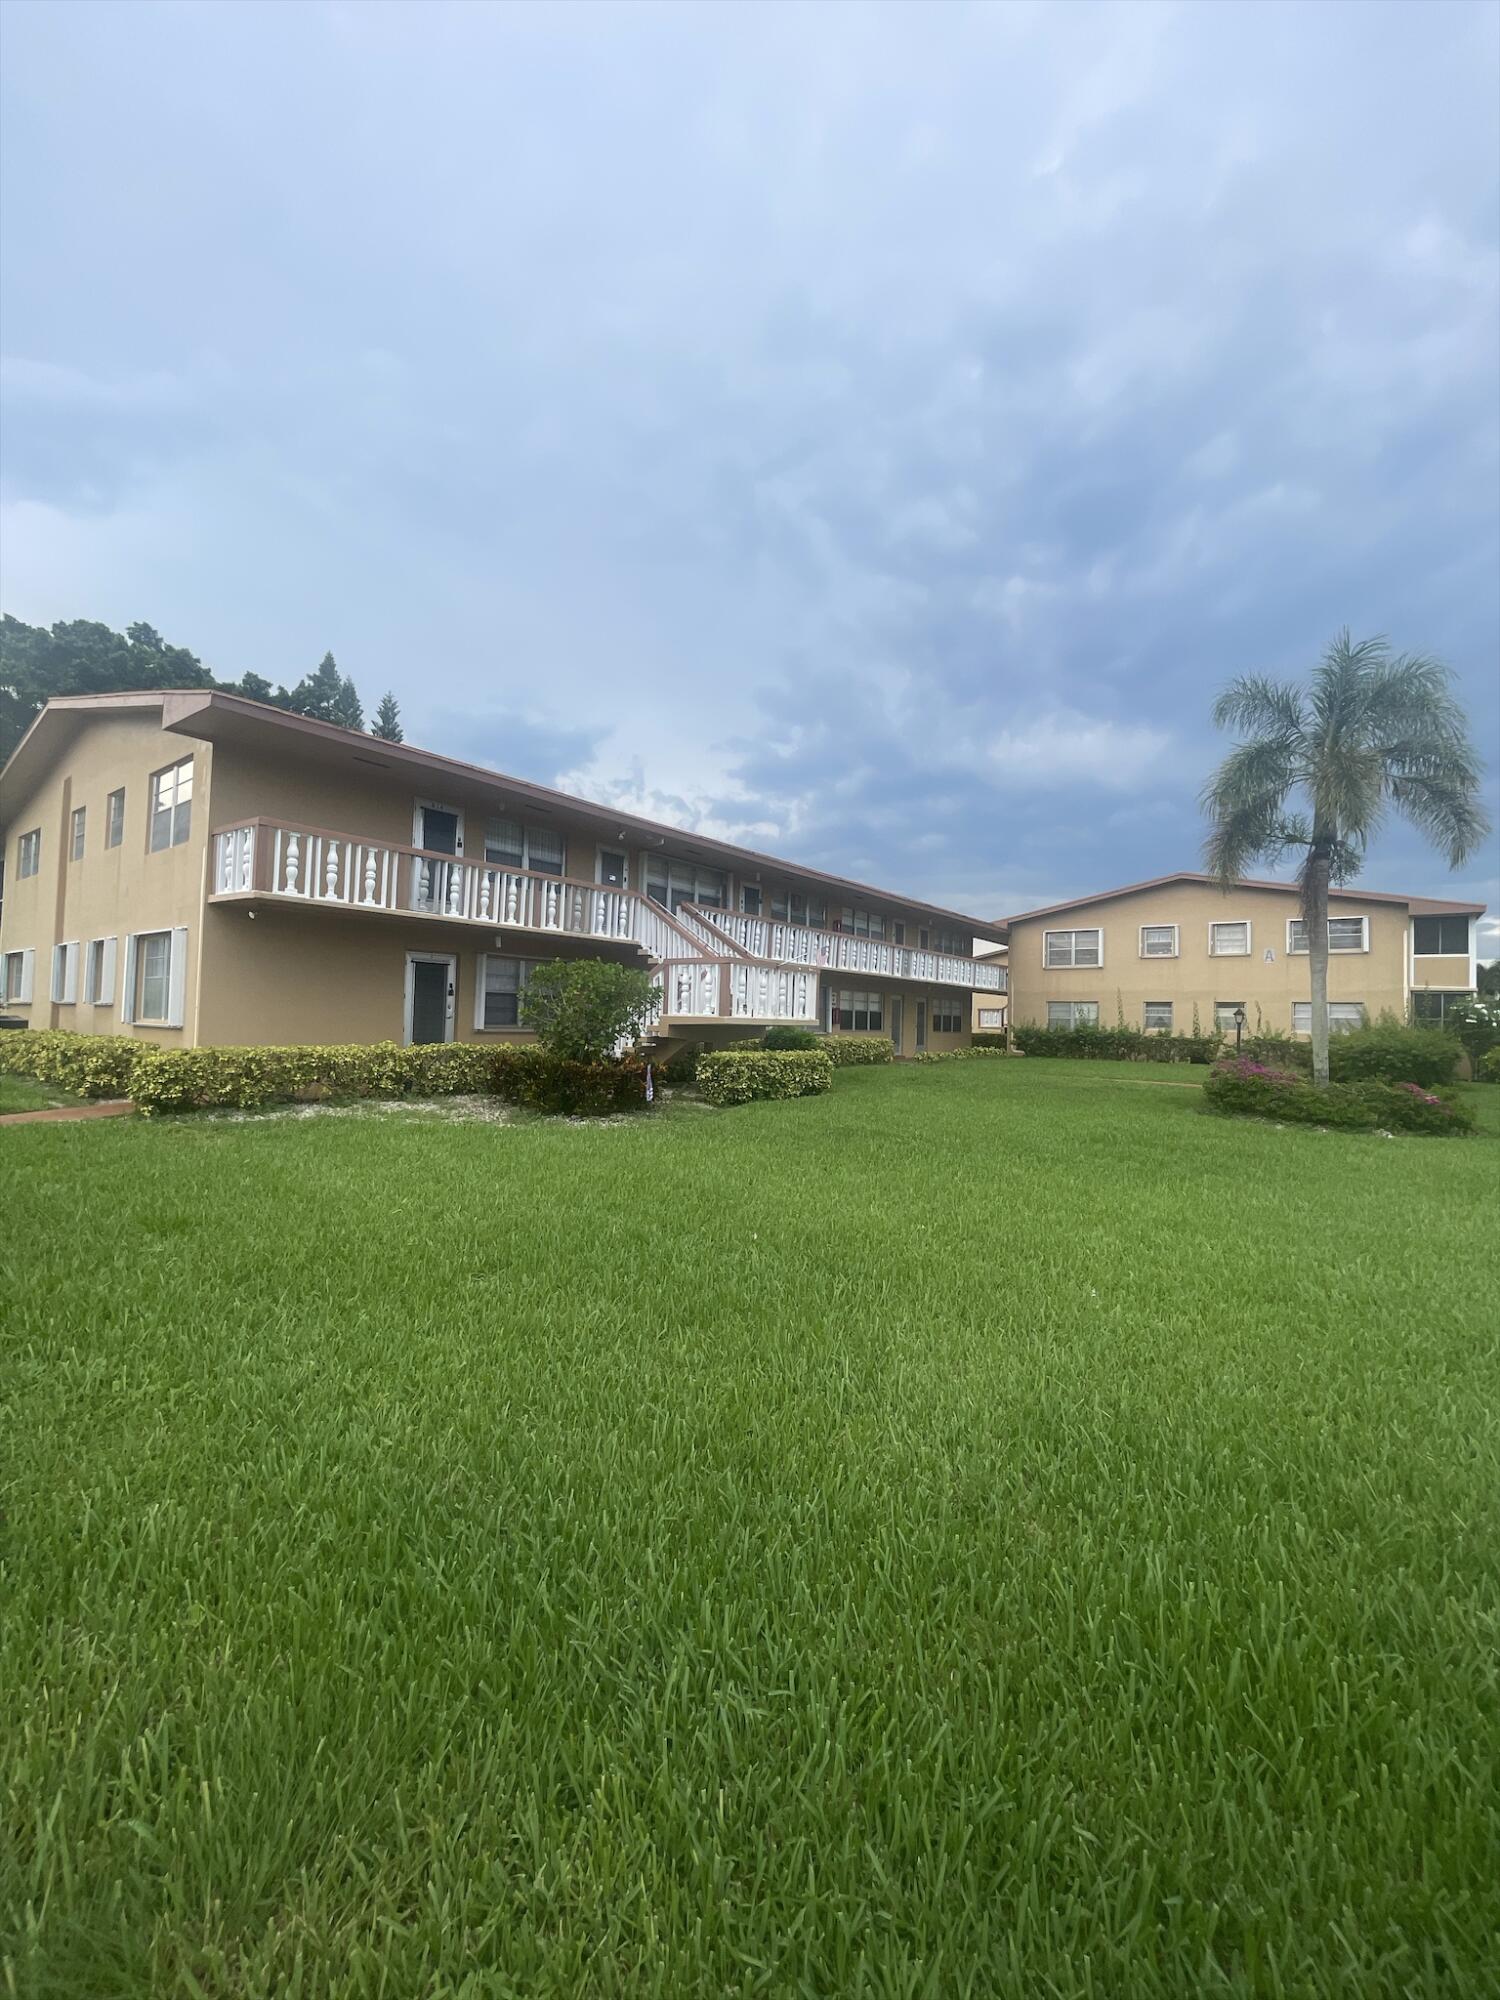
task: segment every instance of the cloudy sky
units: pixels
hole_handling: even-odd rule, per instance
[[[220,672],[294,680],[331,647],[369,701],[393,687],[412,740],[984,914],[1197,864],[1197,789],[1219,750],[1206,715],[1216,685],[1239,670],[1297,674],[1341,625],[1440,653],[1460,673],[1485,755],[1500,763],[1499,9],[1493,4],[855,6],[33,5],[9,0],[3,20],[3,607],[29,621],[146,619]],[[1416,837],[1392,828],[1369,859],[1371,886],[1445,893],[1456,885]],[[1500,906],[1494,849],[1458,882]]]

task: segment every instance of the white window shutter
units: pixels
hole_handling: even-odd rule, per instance
[[[49,998],[52,1003],[61,1001],[64,946],[57,944],[52,949]]]
[[[134,1018],[135,984],[138,934],[127,934],[125,940],[124,963],[119,1012],[121,1023],[132,1023]]]
[[[484,1025],[485,995],[488,954],[479,953],[475,961],[474,1026],[475,1031],[483,1030]]]
[[[117,939],[112,936],[103,940],[102,956],[97,1004],[108,1006],[113,1004],[117,951]]]
[[[76,1004],[77,998],[78,976],[80,945],[78,941],[72,941],[63,946],[63,982],[62,1001],[68,1004]]]
[[[17,997],[20,1002],[29,1003],[34,999],[35,950],[29,947],[23,951],[20,987]]]
[[[180,1029],[184,1025],[188,932],[186,928],[176,928],[171,932],[166,1025]]]

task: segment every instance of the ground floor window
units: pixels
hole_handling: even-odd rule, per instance
[[[519,1004],[529,973],[536,961],[496,954],[484,954],[480,960],[480,980],[481,1010],[477,1025],[485,1029],[505,1029],[519,1026]]]
[[[111,1006],[113,999],[116,951],[116,940],[112,937],[92,939],[88,944],[85,973],[85,998],[88,1003],[97,1006]]]
[[[1174,1010],[1172,1001],[1145,1001],[1143,1005],[1143,1028],[1148,1032],[1171,1032],[1174,1024]]]
[[[26,977],[27,965],[27,954],[22,951],[13,951],[5,954],[0,963],[0,1000],[7,1002],[28,1002],[32,997]]]
[[[878,991],[838,990],[832,994],[831,1026],[836,1029],[859,1031],[882,1031],[884,1026],[884,995]]]
[[[1067,1029],[1097,1026],[1099,1017],[1098,1001],[1049,1001],[1048,1006],[1048,1027]]]
[[[1005,1024],[1004,1010],[1000,1008],[980,1008],[979,1013],[979,1023],[981,1030],[1002,1029]]]
[[[1330,1002],[1328,1008],[1330,1033],[1350,1032],[1363,1027],[1365,1015],[1362,1003],[1342,1003]],[[1292,1013],[1292,1030],[1294,1034],[1310,1035],[1312,1028],[1312,1002],[1293,1002]]]
[[[1446,1019],[1449,1011],[1458,1004],[1470,1000],[1473,996],[1471,992],[1449,991],[1415,991],[1412,995],[1412,1009],[1414,1020],[1441,1025]]]
[[[1235,1017],[1237,1012],[1245,1016],[1248,1012],[1244,1000],[1215,1001],[1215,1027],[1223,1035],[1233,1035],[1236,1026]]]
[[[931,1029],[934,1034],[961,1034],[965,1025],[963,1006],[959,996],[936,995],[931,1002]]]
[[[136,942],[136,995],[135,1018],[141,1021],[165,1021],[168,1009],[171,945],[171,932],[140,934]]]

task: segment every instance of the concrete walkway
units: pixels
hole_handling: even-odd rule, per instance
[[[133,1108],[132,1101],[126,1100],[102,1100],[54,1108],[12,1113],[0,1115],[0,1127],[39,1122],[71,1122],[117,1116],[129,1113]]]

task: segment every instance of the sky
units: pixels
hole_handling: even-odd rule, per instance
[[[1224,749],[1208,710],[1232,674],[1303,675],[1341,626],[1442,656],[1459,676],[1500,813],[1500,6],[1482,5],[690,5],[44,4],[7,0],[0,27],[0,603],[26,622],[146,620],[223,676],[295,681],[331,648],[367,701],[396,692],[410,741],[986,917],[1200,864],[1199,788]],[[1500,903],[1496,841],[1458,873],[1396,823],[1370,849],[1368,886]]]

